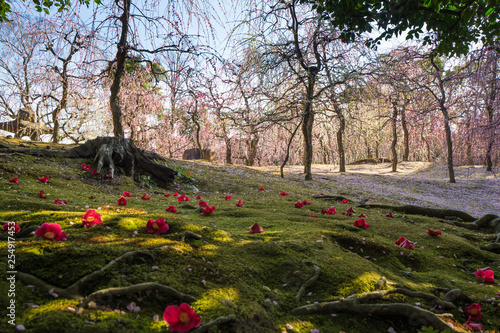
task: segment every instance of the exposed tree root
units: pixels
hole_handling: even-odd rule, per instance
[[[471,230],[476,230],[485,229],[489,232],[496,234],[496,236],[492,243],[481,245],[479,247],[480,249],[490,251],[496,251],[500,250],[500,217],[496,215],[492,214],[486,214],[480,218],[468,223],[455,221],[445,222],[447,223],[462,227]]]
[[[384,296],[392,294],[400,294],[412,297],[416,297],[430,300],[443,309],[453,309],[457,307],[450,301],[463,297],[464,295],[460,290],[456,289],[447,293],[443,300],[431,294],[411,291],[403,288],[397,288],[386,290],[379,290],[361,295],[352,295],[344,299],[337,301],[311,304],[293,309],[292,314],[299,315],[329,313],[340,311],[351,312],[383,316],[393,316],[406,317],[411,325],[426,326],[431,326],[439,330],[443,330],[447,329],[451,332],[457,332],[439,317],[450,317],[448,314],[438,315],[430,311],[405,303],[375,304],[367,304],[374,300],[381,300]],[[383,276],[376,284],[376,288],[380,289],[388,282]]]
[[[119,261],[130,258],[142,256],[146,256],[152,259],[154,259],[152,255],[148,252],[137,250],[133,251],[129,251],[114,259],[100,269],[86,275],[67,288],[61,288],[53,286],[30,274],[18,271],[17,276],[23,283],[32,285],[46,291],[53,289],[53,292],[64,298],[81,300],[84,298],[80,292],[80,288],[86,283],[99,277],[115,264]]]
[[[184,302],[192,302],[196,301],[196,298],[178,291],[177,290],[167,286],[153,282],[147,282],[145,283],[137,284],[126,287],[118,288],[109,288],[100,290],[93,293],[89,295],[83,299],[79,306],[80,308],[91,307],[95,306],[90,304],[105,298],[112,298],[115,296],[125,296],[141,292],[148,291],[157,291],[179,299]]]
[[[370,204],[370,208],[375,208],[388,209],[392,211],[400,212],[408,214],[422,215],[431,217],[442,218],[455,217],[468,222],[474,221],[477,219],[464,212],[456,210],[439,209],[429,208],[411,205],[397,206],[386,205],[376,204]]]
[[[314,269],[314,273],[312,277],[302,284],[302,285],[294,298],[295,301],[297,305],[300,305],[300,299],[305,292],[306,288],[312,285],[318,278],[321,270],[319,266],[318,266],[314,263],[307,261],[303,261],[304,264],[308,265],[312,265]]]
[[[185,242],[187,238],[188,239],[194,239],[198,240],[203,238],[202,236],[194,233],[190,231],[185,231],[181,236],[181,242]]]
[[[220,317],[210,322],[200,326],[197,328],[191,331],[190,333],[201,333],[210,332],[210,331],[212,327],[220,325],[236,319],[236,317],[234,314],[230,314],[230,315],[222,317]]]
[[[7,154],[19,153],[37,156],[50,157],[61,156],[65,158],[93,158],[97,163],[97,171],[100,172],[105,169],[109,172],[113,178],[118,166],[126,176],[134,176],[135,172],[153,177],[158,185],[167,188],[172,182],[177,174],[175,170],[169,168],[161,164],[157,164],[152,160],[166,160],[161,156],[151,152],[144,151],[136,147],[132,140],[116,137],[100,137],[88,141],[71,149],[52,149],[0,147],[0,153],[9,153]]]
[[[358,204],[362,205],[366,204],[366,202],[370,199],[365,199],[358,201],[353,200],[346,197],[333,195],[313,195],[312,197],[316,199],[332,200],[337,201],[347,200],[350,202],[358,203]]]

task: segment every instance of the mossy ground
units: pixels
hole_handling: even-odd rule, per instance
[[[486,242],[487,235],[444,224],[437,219],[396,213],[393,219],[383,216],[387,211],[355,208],[356,214],[367,213],[368,230],[351,226],[357,218],[339,214],[352,205],[313,199],[318,183],[286,179],[240,166],[215,166],[204,163],[170,160],[169,167],[190,172],[191,178],[183,177],[168,190],[158,188],[145,177],[141,185],[126,177],[106,179],[81,170],[81,163],[92,164],[89,160],[35,157],[26,155],[0,156],[0,221],[17,221],[22,228],[40,225],[44,222],[59,223],[68,236],[66,242],[52,242],[33,235],[15,242],[16,269],[34,275],[55,286],[66,287],[127,251],[151,250],[155,259],[140,258],[118,263],[103,276],[85,285],[81,293],[87,295],[102,288],[119,287],[146,282],[159,282],[199,299],[190,305],[201,315],[203,324],[234,312],[238,320],[216,328],[213,332],[308,332],[315,328],[323,332],[385,332],[392,326],[398,332],[416,332],[426,323],[409,323],[408,319],[379,317],[344,313],[298,317],[290,313],[296,306],[294,297],[302,284],[312,276],[314,270],[302,260],[315,262],[322,269],[318,280],[307,289],[300,304],[336,300],[352,294],[371,291],[381,275],[410,289],[441,295],[436,288],[458,288],[482,304],[484,328],[492,331],[500,326],[500,306],[488,300],[496,297],[500,289],[497,283],[482,284],[474,275],[476,269],[489,266],[500,273],[500,255],[476,249],[477,244]],[[27,286],[18,281],[16,285],[16,323],[24,325],[29,332],[165,332],[168,328],[161,318],[166,305],[181,304],[178,300],[151,293],[144,293],[107,300],[109,310],[88,309],[79,314],[74,310],[79,302],[55,297],[46,291]],[[147,219],[167,219],[170,229],[165,235],[150,235],[145,230]],[[82,227],[80,218],[87,209],[97,209],[104,223],[87,229]],[[5,310],[9,303],[6,264],[0,272],[0,307]],[[204,216],[199,212],[195,194],[217,208],[213,216]],[[398,248],[393,242],[401,236],[417,242],[414,250]],[[428,301],[394,295],[393,302],[420,303],[423,308],[432,308]],[[133,194],[125,207],[117,206],[116,201],[124,190]],[[201,240],[189,239],[181,243],[181,233],[191,231],[204,236]],[[175,197],[163,196],[176,191],[191,197],[189,202],[178,203]],[[0,332],[16,332],[4,314],[0,326]],[[250,234],[248,228],[257,221],[266,231],[261,234]],[[7,262],[7,241],[1,241],[1,262]],[[320,215],[320,211],[334,205],[339,215]],[[130,312],[125,308],[132,300],[142,309],[138,312]],[[443,236],[430,237],[426,233],[429,228],[442,230]],[[294,202],[307,199],[311,204],[299,209],[294,208]],[[458,323],[467,321],[462,312],[451,311]],[[323,181],[320,189],[327,194],[338,194]],[[179,211],[175,214],[164,212],[169,205],[175,205]],[[49,175],[51,183],[41,184],[36,178]],[[169,244],[172,249],[159,252],[152,249]],[[35,197],[41,189],[49,196],[46,200]],[[54,205],[54,199],[66,200],[69,205]],[[19,177],[19,184],[8,183],[12,177]],[[149,202],[140,198],[145,191],[150,197]],[[278,196],[281,191],[289,192],[289,196]],[[234,206],[241,199],[245,207]],[[227,195],[233,196],[229,202],[223,198]],[[159,315],[160,321],[152,320],[155,314]]]

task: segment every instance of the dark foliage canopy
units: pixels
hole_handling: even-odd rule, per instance
[[[492,45],[496,43],[500,34],[500,0],[481,0],[477,1],[465,0],[322,0],[300,0],[301,2],[311,4],[321,17],[330,21],[332,25],[341,31],[341,37],[347,42],[366,32],[371,32],[375,27],[383,33],[378,37],[367,42],[372,46],[376,46],[382,40],[386,40],[394,36],[398,36],[405,32],[407,33],[407,39],[414,39],[421,38],[426,46],[435,44],[437,53],[451,55],[465,55],[474,43],[481,42],[486,45]],[[427,30],[431,34],[426,34]]]

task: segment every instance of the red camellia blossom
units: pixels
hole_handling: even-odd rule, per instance
[[[155,221],[153,220],[148,220],[147,224],[146,225],[146,230],[148,233],[157,234],[157,235],[165,233],[169,230],[169,227],[164,218],[160,218]]]
[[[129,192],[125,191],[122,193],[123,198],[124,197],[132,197],[132,196]]]
[[[305,200],[301,203],[303,203],[303,205],[309,205],[312,203],[307,201],[307,200]]]
[[[371,209],[371,207],[370,206],[366,206],[365,209]]]
[[[165,197],[170,197],[172,195],[170,194],[164,194]]]
[[[198,205],[200,206],[198,207],[207,207],[208,205],[206,201],[199,201]]]
[[[180,195],[176,192],[172,195],[178,197]]]
[[[469,320],[480,321],[482,320],[481,309],[481,307],[479,303],[477,303],[470,305],[471,306],[465,308],[464,311],[465,315],[469,317]]]
[[[389,211],[387,214],[384,215],[387,217],[394,218],[393,214],[391,214],[393,213]]]
[[[198,194],[198,196],[197,194],[195,198],[198,200],[202,199],[201,198],[201,195]]]
[[[182,303],[179,307],[175,305],[169,306],[165,309],[163,316],[164,321],[168,324],[168,330],[171,332],[184,333],[188,333],[192,329],[199,326],[201,322],[200,316],[186,303]]]
[[[56,200],[52,203],[55,204],[67,205],[67,201],[64,201],[60,199],[54,199]]]
[[[265,190],[262,186],[259,190],[260,191],[264,191]]]
[[[86,170],[86,164],[84,163],[81,164],[81,169],[84,170]]]
[[[44,223],[35,231],[35,235],[41,237],[54,241],[63,241],[67,239],[66,233],[62,232],[61,226],[59,224],[55,223]]]
[[[43,193],[45,192],[42,190],[37,194],[37,196],[38,198],[45,199],[47,198],[47,195]]]
[[[236,204],[236,206],[241,207],[243,207],[243,204],[241,200],[239,200]]]
[[[475,323],[471,321],[471,318],[470,315],[467,322],[462,325],[464,326],[468,326],[474,332],[481,332],[483,329],[483,325],[479,323]]]
[[[99,172],[95,169],[92,170],[92,175],[97,175],[98,173]]]
[[[212,215],[215,210],[215,206],[209,206],[205,207],[202,211],[202,214],[205,215]]]
[[[428,235],[433,236],[437,236],[442,234],[442,232],[438,230],[434,231],[434,230],[429,229],[427,233]]]
[[[123,197],[119,197],[121,198],[117,200],[117,204],[120,206],[125,206],[127,204],[127,200],[126,198],[122,196]]]
[[[90,227],[90,226],[102,223],[101,216],[101,215],[94,210],[92,209],[88,210],[87,210],[85,214],[81,217],[82,223],[84,227]]]
[[[407,239],[406,239],[400,244],[398,245],[403,248],[414,249],[414,242],[412,242]]]
[[[295,204],[295,208],[302,208],[303,207],[303,203],[301,201],[297,201]]]
[[[186,195],[180,195],[177,200],[179,201],[177,202],[188,201],[189,201],[189,197]]]
[[[395,243],[396,245],[400,245],[401,244],[406,240],[405,237],[403,237],[403,236],[399,238]]]
[[[355,212],[352,206],[350,207],[345,211],[346,215],[351,216],[352,216],[353,212],[354,214]]]
[[[285,192],[280,192],[280,196],[288,196],[289,194]]]
[[[172,205],[167,208],[166,209],[167,212],[175,213],[177,212],[177,208],[176,210],[175,206]]]
[[[231,200],[231,196],[227,195],[225,198],[226,201]]]
[[[16,177],[11,179],[10,178],[9,182],[18,184],[18,178]]]
[[[264,231],[264,229],[262,227],[261,228],[257,222],[255,222],[250,229],[250,233],[263,233]]]
[[[368,228],[369,226],[364,219],[358,219],[360,220],[356,220],[353,224],[353,226],[364,229]]]
[[[476,276],[480,278],[484,282],[494,282],[494,272],[488,267],[482,269],[478,269],[475,273]]]
[[[9,221],[9,222],[3,225],[2,230],[7,232],[12,231],[14,231],[14,233],[18,233],[21,229],[18,224],[18,222]],[[14,230],[12,230],[12,227],[14,227]]]
[[[342,202],[342,204],[348,204],[349,202],[349,200],[345,199],[343,199]]]
[[[85,170],[90,172],[92,169],[93,168],[89,165],[86,165],[85,168]]]
[[[141,199],[146,200],[150,200],[150,198],[147,193],[144,193],[141,197]]]
[[[317,218],[317,216],[315,216],[312,212],[310,216],[310,217],[315,218]]]
[[[323,214],[330,215],[336,215],[337,213],[336,209],[335,207],[331,207],[326,210],[321,210],[322,215]]]
[[[369,216],[365,214],[363,213],[358,216],[360,218],[368,217]]]
[[[43,183],[47,183],[51,181],[47,180],[49,179],[49,176],[45,176],[41,178],[36,179],[39,181]]]

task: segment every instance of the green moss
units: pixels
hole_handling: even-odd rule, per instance
[[[22,229],[44,223],[59,223],[68,236],[66,242],[52,242],[30,234],[16,241],[16,269],[32,274],[57,287],[67,287],[86,275],[99,269],[125,252],[137,250],[149,251],[154,257],[137,257],[119,262],[97,279],[86,283],[80,291],[84,296],[107,287],[121,287],[151,281],[166,285],[198,298],[191,304],[205,323],[234,312],[238,321],[218,327],[214,332],[308,332],[315,327],[322,332],[364,332],[368,328],[374,332],[386,332],[389,326],[407,329],[404,321],[352,314],[293,316],[290,311],[296,307],[294,297],[301,285],[314,274],[313,262],[321,269],[318,279],[307,289],[300,304],[337,300],[355,293],[370,292],[381,275],[412,290],[436,293],[437,288],[459,288],[481,300],[496,297],[497,289],[481,284],[473,274],[476,269],[488,266],[497,267],[500,261],[498,254],[478,250],[476,244],[484,242],[486,236],[460,228],[453,229],[436,219],[420,216],[396,214],[394,219],[385,218],[383,211],[355,207],[356,214],[365,213],[371,228],[363,230],[351,226],[357,218],[341,215],[350,205],[310,199],[311,195],[319,191],[338,194],[334,184],[288,180],[240,166],[217,166],[200,163],[171,160],[168,164],[192,173],[185,191],[179,182],[169,191],[160,189],[143,179],[143,185],[126,176],[108,180],[83,172],[79,165],[93,161],[37,158],[17,155],[0,160],[3,173],[0,177],[0,221],[18,221]],[[32,332],[164,332],[167,328],[161,317],[166,306],[182,302],[169,296],[148,292],[102,300],[101,309],[85,309],[81,314],[67,309],[77,307],[78,301],[56,299],[45,290],[27,287],[18,281],[16,290],[17,322]],[[497,306],[482,302],[486,330],[500,326]],[[165,218],[170,228],[166,234],[156,235],[146,233],[147,220]],[[81,217],[88,208],[100,212],[103,223],[90,228],[81,226]],[[217,207],[213,216],[204,216],[199,212],[194,193],[200,193],[203,200]],[[400,235],[417,242],[414,250],[402,249],[393,243]],[[179,203],[176,198],[162,195],[176,191],[191,196],[189,203]],[[116,202],[124,190],[133,194],[126,207],[117,206]],[[7,295],[6,269],[0,271],[0,293]],[[203,236],[200,240],[187,238],[181,243],[181,236],[187,230]],[[426,235],[427,228],[444,229],[441,237],[430,237]],[[249,228],[256,222],[266,230],[261,234],[249,234]],[[334,205],[339,215],[321,216],[320,211]],[[394,300],[431,306],[420,300],[395,296]],[[133,301],[142,308],[138,313],[130,313],[125,307]],[[309,199],[312,203],[301,209],[294,208],[295,201]],[[0,256],[8,256],[7,240],[0,242]],[[35,179],[48,174],[53,182],[43,185]],[[6,318],[1,318],[0,332],[11,330]],[[35,197],[42,188],[50,197],[44,200]],[[7,181],[14,176],[19,176],[20,184],[15,186]],[[68,200],[68,205],[53,205],[54,199]],[[164,212],[171,204],[179,210],[176,214]],[[151,197],[149,201],[139,199],[145,191]],[[235,207],[236,200],[242,200],[244,207]],[[279,197],[281,191],[289,192],[289,197]],[[456,318],[461,318],[461,312],[452,311]],[[234,197],[230,202],[223,199],[226,195]],[[8,300],[2,297],[0,305],[4,306]],[[153,315],[159,315],[160,321],[153,321]],[[286,329],[286,324],[292,325],[294,330]],[[313,212],[318,218],[310,217]]]

